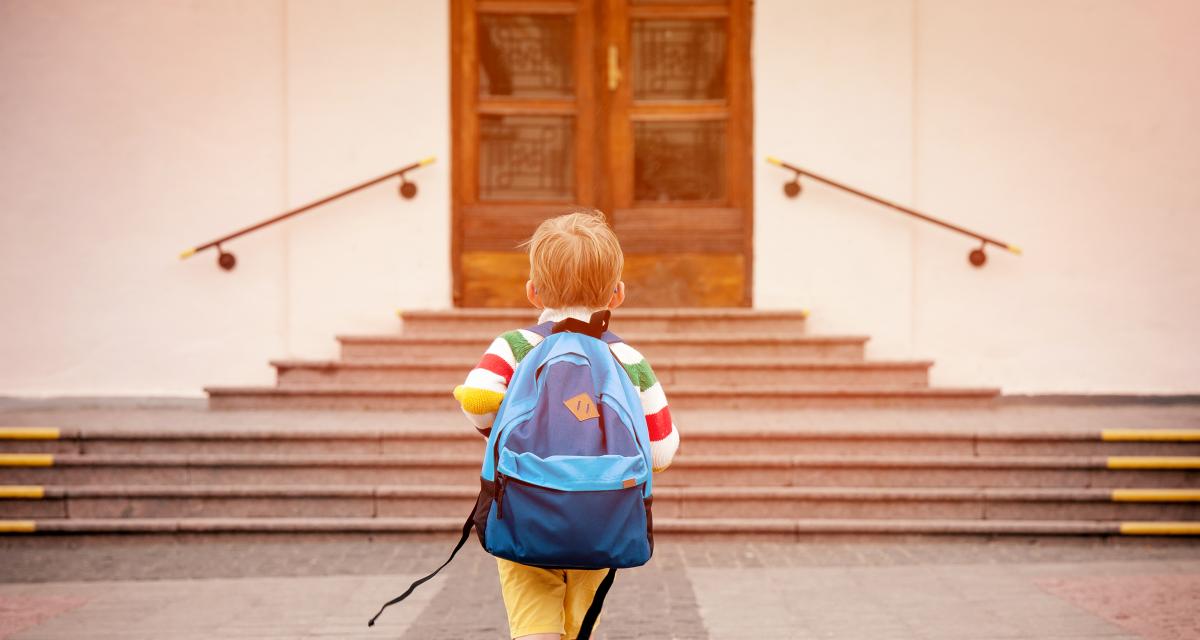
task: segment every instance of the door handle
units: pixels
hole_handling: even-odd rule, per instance
[[[619,53],[617,46],[611,43],[608,48],[607,65],[607,82],[609,91],[615,91],[619,86],[622,76],[620,68]]]

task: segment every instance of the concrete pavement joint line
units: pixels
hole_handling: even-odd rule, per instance
[[[61,433],[60,429],[53,427],[11,426],[0,426],[0,440],[57,440],[61,438]]]
[[[76,597],[86,601],[86,605],[42,621],[29,633],[22,633],[18,637],[119,639],[181,638],[363,638],[368,640],[399,637],[443,586],[431,584],[413,594],[404,607],[389,611],[386,631],[366,635],[365,617],[384,599],[394,594],[398,584],[405,584],[420,575],[405,573],[396,575],[254,577],[113,581],[85,583],[70,581],[40,585],[0,585],[0,599],[23,599]]]

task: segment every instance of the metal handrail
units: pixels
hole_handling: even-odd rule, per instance
[[[772,156],[767,156],[766,160],[770,163],[793,172],[793,179],[784,184],[784,193],[790,198],[794,198],[801,194],[800,177],[805,176],[831,186],[944,228],[981,240],[981,246],[969,253],[969,261],[973,266],[980,267],[986,263],[985,247],[989,244],[1002,248],[1016,255],[1022,255],[1022,250],[1017,246],[1003,242],[931,216],[814,173],[806,169],[801,168]]]
[[[180,260],[187,259],[198,252],[215,247],[218,251],[218,265],[225,270],[232,270],[236,264],[236,259],[233,254],[222,249],[221,244],[237,237],[241,236],[317,207],[350,194],[377,184],[393,177],[400,177],[399,194],[406,199],[414,198],[417,194],[417,185],[407,180],[405,174],[410,171],[433,163],[437,158],[430,156],[388,173],[358,184],[316,201],[311,202],[300,207],[201,245],[184,250],[179,256]]]

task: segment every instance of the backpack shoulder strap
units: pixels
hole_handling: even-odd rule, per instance
[[[566,331],[586,334],[599,339],[609,344],[623,341],[620,337],[608,330],[608,326],[612,311],[605,309],[592,314],[590,322],[584,322],[575,318],[567,318],[561,321],[549,321],[528,327],[527,330],[540,336],[546,338],[553,334]]]
[[[558,322],[554,323],[551,329],[551,333],[572,332],[584,334],[599,339],[606,333],[611,315],[611,310],[603,309],[592,314],[588,323],[573,317],[568,317]]]
[[[538,335],[542,337],[543,339],[552,334],[552,328],[555,323],[552,321],[548,321],[543,323],[527,327],[526,330]]]
[[[388,607],[404,600],[419,586],[432,579],[453,560],[458,551],[464,546],[474,525],[474,508],[464,523],[460,538],[445,562],[431,573],[413,582],[403,594],[385,603],[379,610],[368,622],[368,627],[373,627],[376,621],[384,611]],[[600,597],[601,607],[604,597]],[[588,614],[592,613],[589,608]]]
[[[581,627],[577,636],[577,640],[589,640],[594,626],[602,609],[605,600],[615,578],[616,568],[609,568],[605,576],[593,597],[593,601],[586,612],[581,624]]]

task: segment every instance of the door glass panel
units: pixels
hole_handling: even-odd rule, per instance
[[[570,116],[526,115],[496,115],[480,114],[479,176],[480,200],[548,200],[571,199],[574,194],[574,118]]]
[[[721,19],[639,19],[632,22],[632,44],[633,96],[635,100],[711,100],[725,98],[726,34],[725,21]]]
[[[634,123],[634,198],[642,202],[703,201],[722,200],[725,194],[725,121],[650,121]]]
[[[478,19],[479,91],[481,97],[571,97],[574,93],[573,50],[573,18],[569,16],[505,15],[481,14]]]

